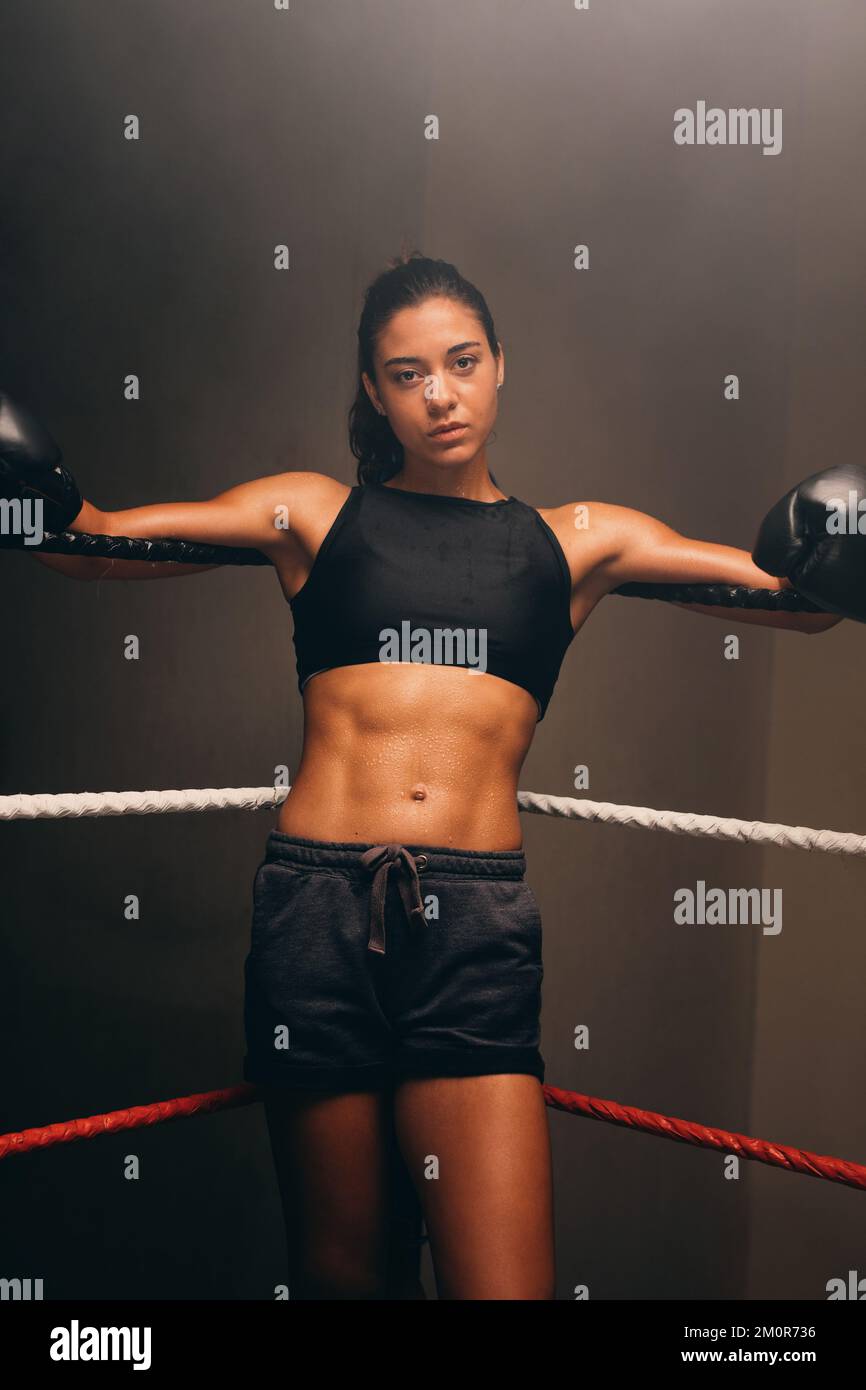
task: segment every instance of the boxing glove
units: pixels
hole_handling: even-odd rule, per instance
[[[866,469],[857,464],[848,464],[818,472],[796,486],[771,508],[761,525],[752,553],[753,563],[769,574],[786,577],[798,592],[828,612],[866,623]]]
[[[30,412],[0,390],[0,497],[7,500],[20,499],[42,500],[41,526],[45,531],[62,532],[75,520],[83,505],[83,499],[71,474],[62,464],[60,450],[48,432]]]

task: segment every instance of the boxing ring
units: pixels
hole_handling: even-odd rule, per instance
[[[543,1084],[544,1101],[551,1108],[692,1146],[711,1149],[808,1176],[866,1191],[866,1165],[593,1096],[586,1095]],[[866,835],[577,799],[519,791],[518,809],[531,813],[652,831],[845,856],[866,857]],[[0,821],[204,812],[227,809],[274,810],[287,798],[290,786],[249,787],[0,796]],[[40,1149],[252,1104],[262,1100],[259,1087],[241,1084],[0,1135],[0,1159]],[[67,533],[46,533],[39,549],[54,553],[179,563],[248,565],[271,564],[258,551],[175,540],[149,540]],[[787,611],[821,611],[794,590],[759,590],[715,584],[676,585],[626,584],[612,593],[674,602]]]
[[[866,1165],[591,1096],[542,1085],[546,1105],[559,1110],[703,1148],[712,1149],[866,1191]],[[849,856],[866,857],[866,836],[848,833],[566,798],[522,791],[517,794],[521,811],[679,834]],[[289,794],[290,787],[264,787],[4,796],[0,798],[0,821],[199,812],[227,809],[276,809]],[[245,1084],[0,1135],[0,1159],[74,1141],[256,1103],[261,1095],[259,1088]]]

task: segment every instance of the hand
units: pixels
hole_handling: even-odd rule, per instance
[[[16,499],[42,501],[41,528],[51,532],[62,532],[73,522],[81,510],[83,500],[72,475],[61,463],[62,455],[56,443],[37,419],[0,390],[0,498],[10,501]]]
[[[828,612],[866,623],[866,469],[855,463],[820,471],[799,484],[772,507],[762,523],[751,556],[756,565],[769,574],[786,577],[798,592]]]

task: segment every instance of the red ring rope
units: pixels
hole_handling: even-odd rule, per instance
[[[736,1154],[741,1157],[856,1188],[866,1190],[866,1166],[700,1124],[544,1085],[545,1101],[550,1107],[677,1141]],[[202,1113],[248,1105],[262,1099],[260,1088],[246,1084],[70,1121],[0,1135],[0,1158],[77,1140],[157,1124]]]

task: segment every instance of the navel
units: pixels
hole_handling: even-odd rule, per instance
[[[413,786],[410,793],[413,799],[420,801],[425,800],[429,792],[424,784],[419,783]]]

